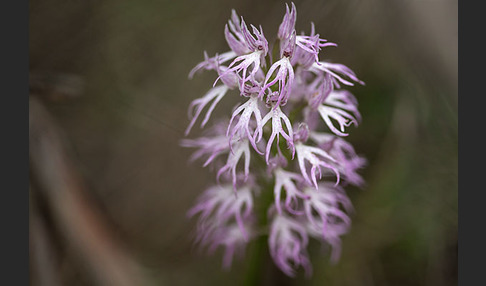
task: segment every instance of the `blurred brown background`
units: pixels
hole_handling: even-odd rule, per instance
[[[229,50],[222,34],[233,7],[248,23],[262,24],[266,36],[275,34],[285,11],[284,1],[120,1],[30,0],[29,54],[32,98],[30,108],[30,148],[32,181],[31,188],[30,249],[31,285],[109,285],[112,274],[122,280],[129,275],[139,285],[226,285],[242,282],[249,264],[247,257],[234,263],[230,271],[221,270],[221,252],[208,256],[194,248],[191,241],[194,221],[186,218],[186,211],[206,186],[214,182],[214,174],[196,164],[187,163],[190,151],[179,147],[187,123],[187,107],[190,101],[206,93],[215,77],[211,72],[200,74],[190,81],[186,74],[202,59],[204,49],[211,55]],[[285,278],[268,260],[263,285],[457,285],[457,77],[458,58],[457,0],[394,0],[346,1],[297,1],[297,31],[309,30],[311,20],[322,37],[338,44],[338,48],[326,48],[320,58],[342,63],[353,69],[367,85],[350,89],[360,102],[363,124],[348,136],[358,152],[368,158],[369,166],[362,172],[368,184],[365,190],[347,189],[356,208],[351,232],[344,237],[342,257],[338,265],[329,265],[329,258],[316,243],[310,250],[315,273],[310,280]],[[226,98],[215,110],[213,118],[224,115],[239,100]],[[137,273],[118,271],[117,266]]]

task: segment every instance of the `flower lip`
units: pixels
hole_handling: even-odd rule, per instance
[[[269,242],[270,253],[276,264],[285,274],[291,277],[295,277],[295,267],[302,266],[305,271],[307,276],[311,275],[312,269],[306,250],[309,240],[307,232],[304,226],[301,225],[300,222],[284,214],[280,215],[276,214],[274,217],[270,227]]]
[[[232,150],[233,140],[234,136],[237,135],[240,137],[239,139],[247,138],[257,153],[264,154],[260,151],[259,151],[256,145],[255,136],[258,132],[261,132],[260,127],[260,123],[262,119],[260,111],[258,105],[258,100],[256,96],[251,96],[248,101],[244,103],[235,109],[228,125],[226,134],[229,138],[230,149]],[[252,118],[254,118],[257,126],[256,130],[252,131],[251,129]],[[237,117],[237,123],[233,126],[233,122]]]
[[[285,57],[291,59],[294,53],[296,45],[296,34],[295,29],[288,37],[282,40],[281,39],[280,48],[280,53],[281,57]]]
[[[300,142],[305,143],[309,137],[309,126],[305,123],[301,122],[303,123],[299,123],[298,127],[297,132],[294,133],[294,142]]]
[[[317,174],[321,180],[322,174],[321,166],[331,170],[335,174],[336,178],[335,186],[339,185],[340,179],[340,174],[335,164],[337,163],[336,159],[331,156],[323,150],[317,147],[305,145],[299,142],[295,145],[299,166],[303,177],[310,185],[313,185],[316,189],[318,188],[317,179]],[[306,160],[311,166],[309,174],[306,165]]]
[[[241,19],[241,27],[242,33],[248,48],[252,51],[255,52],[255,51],[259,51],[264,52],[262,56],[266,56],[268,51],[268,42],[265,37],[263,31],[262,27],[260,25],[260,30],[257,29],[254,25],[250,24],[252,31],[255,36],[254,36],[250,33],[244,20],[242,16]]]
[[[204,127],[209,120],[210,116],[211,116],[212,112],[218,103],[226,94],[228,90],[228,87],[224,85],[219,85],[221,86],[214,87],[207,92],[203,97],[196,99],[191,102],[188,110],[188,114],[191,119],[190,123],[185,131],[185,135],[187,136],[204,108],[208,104],[212,101],[212,103],[209,108],[201,124],[201,127]],[[191,114],[194,112],[194,115]]]
[[[265,153],[265,159],[268,166],[271,148],[275,139],[277,139],[277,148],[279,148],[278,145],[280,138],[280,134],[287,142],[288,147],[292,152],[292,159],[294,158],[295,150],[293,139],[293,131],[291,123],[287,116],[281,110],[279,106],[275,106],[277,107],[271,109],[263,118],[260,122],[255,135],[257,143],[262,137],[263,127],[271,118],[272,132],[268,140]],[[286,133],[282,125],[285,125],[287,131]],[[284,124],[281,124],[283,120]]]
[[[316,81],[317,86],[315,87],[316,91],[317,92],[311,93],[311,95],[309,99],[308,98],[309,105],[312,109],[316,110],[322,103],[324,103],[333,90],[333,82],[330,74],[327,73],[323,75],[322,74],[317,76]]]

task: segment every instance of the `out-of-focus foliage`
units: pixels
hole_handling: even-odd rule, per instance
[[[187,74],[202,58],[205,49],[210,55],[227,49],[222,30],[234,7],[247,23],[260,24],[276,33],[285,8],[284,1],[68,1],[30,1],[30,71],[40,74],[50,72],[74,74],[82,78],[84,83],[83,95],[68,101],[46,102],[47,107],[66,134],[77,164],[92,193],[123,240],[157,285],[226,285],[243,280],[249,266],[253,245],[243,260],[236,261],[229,272],[221,271],[221,255],[207,256],[198,252],[191,242],[194,221],[187,219],[186,212],[197,196],[213,179],[208,171],[197,165],[188,165],[189,152],[178,145],[188,122],[186,108],[191,100],[204,94],[215,75],[208,73],[198,75],[189,82]],[[265,256],[263,285],[457,285],[457,104],[457,1],[297,1],[297,30],[310,30],[306,23],[313,21],[319,34],[324,38],[339,45],[339,49],[327,48],[322,56],[350,66],[367,85],[350,89],[359,100],[363,123],[359,128],[350,130],[349,141],[370,161],[363,173],[368,184],[364,190],[347,189],[355,206],[352,231],[344,237],[342,258],[338,264],[330,265],[320,245],[311,245],[314,273],[311,280],[300,277],[292,281],[280,273]],[[68,255],[62,259],[61,276],[66,285],[91,285],[85,269],[76,258]],[[232,107],[239,99],[225,99],[215,113]]]

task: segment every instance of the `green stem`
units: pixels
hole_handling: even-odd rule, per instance
[[[244,278],[244,284],[242,285],[249,286],[255,286],[261,284],[264,273],[267,257],[266,253],[266,248],[267,236],[261,235],[255,242],[252,250],[250,254],[247,272]]]
[[[252,286],[261,285],[262,283],[269,257],[267,243],[268,239],[268,235],[265,233],[259,236],[254,242],[249,252],[249,256],[246,273],[243,282],[243,286]],[[273,181],[270,183],[263,178],[260,178],[259,185],[262,186],[262,191],[259,198],[259,203],[254,207],[257,215],[258,225],[261,227],[268,227],[267,210],[274,200],[273,193]],[[266,164],[263,159],[260,163],[263,168],[257,171],[261,173],[265,173]]]

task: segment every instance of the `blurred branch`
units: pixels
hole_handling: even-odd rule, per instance
[[[29,151],[31,176],[37,187],[31,190],[38,192],[38,196],[42,197],[52,217],[54,226],[63,237],[68,247],[73,248],[75,252],[88,267],[99,285],[114,285],[118,286],[131,285],[146,285],[140,266],[127,252],[117,238],[104,216],[89,197],[86,185],[78,171],[68,155],[61,135],[61,131],[38,98],[31,96],[29,102]],[[75,81],[68,80],[58,88],[50,84],[44,84],[34,83],[34,90],[40,94],[41,87],[46,87],[52,94],[46,98],[56,95],[54,99],[64,98],[78,94],[76,90],[67,87]],[[42,229],[37,220],[33,218],[30,231],[34,238],[33,242],[39,241],[39,247],[44,247]]]
[[[37,72],[31,72],[29,75],[29,90],[31,95],[40,97],[49,101],[58,101],[71,99],[79,97],[83,93],[84,87],[84,83],[81,77],[72,74]]]
[[[33,278],[30,279],[37,282],[35,283],[40,286],[59,286],[61,285],[59,273],[56,273],[58,254],[54,248],[53,242],[48,230],[46,223],[40,214],[34,198],[32,196],[32,188],[29,192],[29,251],[31,259],[31,263],[30,267]]]

